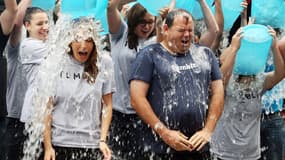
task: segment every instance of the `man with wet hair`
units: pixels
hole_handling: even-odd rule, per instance
[[[150,156],[154,159],[173,160],[195,159],[203,160],[209,158],[208,143],[223,109],[224,95],[224,90],[218,63],[212,51],[208,48],[193,44],[194,26],[191,14],[184,10],[180,9],[176,9],[169,13],[162,28],[164,33],[163,42],[148,46],[139,53],[133,65],[130,80],[131,103],[138,115],[142,118],[145,123],[140,126],[142,138],[138,140],[144,149],[143,159],[149,159]]]
[[[5,7],[4,12],[0,11],[0,62],[0,137],[2,137],[3,138],[6,126],[5,123],[5,118],[7,113],[6,102],[6,89],[7,63],[5,58],[3,54],[3,52],[9,37],[9,33],[12,31],[17,12],[17,4],[16,0],[4,0],[4,3]],[[4,159],[5,153],[5,148],[3,145],[5,144],[3,140],[1,140],[0,143],[0,160]]]

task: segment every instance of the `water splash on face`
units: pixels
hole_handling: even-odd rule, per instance
[[[182,48],[180,48],[177,46],[177,41],[175,40],[171,40],[173,41],[168,41],[168,46],[171,50],[171,51],[176,53],[177,54],[176,52],[179,51],[183,50],[186,52],[183,53],[179,53],[182,54],[187,53],[189,49],[189,46],[185,45],[182,46]],[[183,42],[178,42],[178,43],[182,43]]]

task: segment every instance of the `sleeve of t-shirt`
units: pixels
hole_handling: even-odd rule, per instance
[[[104,95],[115,92],[116,90],[115,84],[114,71],[114,65],[112,61],[112,58],[106,53],[105,52],[102,58],[102,62],[105,64],[101,67],[104,67],[104,73],[103,73],[105,77],[104,76],[105,80],[105,81],[103,85],[103,95]]]
[[[123,20],[121,20],[121,23],[119,29],[117,33],[113,33],[109,35],[111,35],[111,40],[113,43],[117,43],[121,38],[122,40],[122,38],[124,35],[125,33],[126,35],[127,29],[128,28],[126,22]]]
[[[146,48],[137,53],[139,54],[138,55],[135,60],[133,64],[132,65],[132,69],[130,78],[129,83],[133,80],[141,80],[145,82],[150,84],[152,77],[154,65],[152,58],[152,55],[149,51],[148,53],[148,48]]]
[[[33,84],[38,74],[39,69],[40,65],[38,64],[25,64],[27,65],[23,65],[23,73],[28,83],[28,85]]]
[[[10,43],[8,43],[7,46],[7,59],[8,63],[15,63],[18,59],[19,53],[19,49],[20,45],[16,46],[17,47],[12,47]]]
[[[38,40],[36,40],[26,39],[25,41],[24,39],[20,47],[20,56],[22,64],[41,64],[42,60],[44,59],[47,52],[48,52],[47,47],[44,43]]]
[[[222,77],[220,70],[218,61],[215,55],[209,50],[208,50],[210,58],[211,66],[211,71],[212,69],[211,73],[212,81],[218,80],[223,78]]]

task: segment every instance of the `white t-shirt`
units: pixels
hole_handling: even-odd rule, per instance
[[[128,82],[130,77],[131,72],[132,64],[136,58],[137,52],[135,49],[131,49],[129,48],[127,43],[128,27],[126,23],[122,20],[119,31],[115,34],[111,34],[111,53],[115,68],[115,78],[117,91],[113,96],[113,106],[114,110],[127,114],[135,114],[135,112],[132,107],[130,103],[130,95],[129,86]],[[145,39],[140,39],[139,42],[137,49],[138,51],[150,44],[156,43],[156,36],[155,38]]]
[[[113,75],[114,71],[112,60],[110,56],[104,53],[100,61],[100,69],[95,81],[95,83],[88,83],[86,79],[83,78],[84,65],[76,61],[71,56],[63,66],[56,80],[56,94],[54,98],[54,109],[52,113],[52,144],[56,146],[66,147],[87,148],[99,148],[99,143],[101,131],[102,98],[102,96],[111,93],[115,91],[115,83]]]
[[[20,48],[20,60],[23,66],[23,73],[26,79],[28,86],[25,96],[20,120],[23,122],[29,122],[32,114],[33,99],[36,87],[36,81],[40,65],[45,58],[48,53],[48,49],[46,43],[40,40],[31,38],[27,38],[22,41]]]

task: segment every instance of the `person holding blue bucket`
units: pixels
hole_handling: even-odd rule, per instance
[[[277,46],[277,42],[276,33],[272,27],[269,27],[265,30],[255,29],[247,33],[248,29],[244,27],[236,32],[232,39],[231,45],[221,54],[221,70],[223,74],[224,84],[226,89],[225,104],[223,113],[217,125],[211,141],[211,150],[214,159],[246,159],[255,160],[259,159],[261,155],[260,138],[261,101],[261,96],[263,92],[272,88],[276,84],[283,79],[285,75],[284,64],[284,60]],[[267,57],[256,55],[255,57],[251,57],[254,51],[248,49],[246,54],[243,58],[238,59],[241,49],[245,44],[244,39],[256,41],[255,43],[261,42],[263,38],[268,36],[272,37],[270,41],[274,59],[275,71],[264,74],[263,72],[265,65],[265,63],[261,68],[263,69],[260,73],[260,67],[255,66],[254,71],[250,68],[251,64],[258,64],[258,61],[266,61]],[[251,59],[250,64],[243,64],[244,61],[248,61],[248,59]],[[270,48],[259,51],[268,53]],[[235,68],[238,64],[239,68]],[[254,33],[256,31],[259,33]]]

